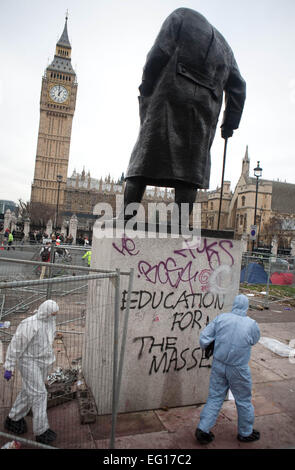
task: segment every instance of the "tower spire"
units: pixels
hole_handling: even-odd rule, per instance
[[[246,150],[242,163],[242,174],[249,176],[250,162],[249,156],[248,153],[248,145],[246,146]]]
[[[68,11],[67,9],[65,20],[65,24],[63,32],[58,42],[57,41],[57,46],[59,46],[69,48],[71,49],[71,45],[69,40],[67,28],[68,15]]]
[[[248,150],[248,144],[246,147],[245,157],[244,155],[244,161],[249,161]]]
[[[68,11],[66,12],[64,29],[60,38],[56,44],[56,49],[54,59],[52,63],[46,69],[55,72],[60,72],[64,74],[67,73],[72,75],[76,75],[75,74],[74,70],[71,64],[71,49],[72,51],[71,45],[69,39],[67,26],[68,18]]]

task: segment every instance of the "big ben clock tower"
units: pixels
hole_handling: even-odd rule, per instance
[[[77,87],[76,75],[71,64],[71,47],[68,36],[67,25],[67,16],[63,32],[56,46],[55,56],[52,63],[48,66],[42,79],[42,84],[40,102],[40,118],[34,176],[31,194],[31,202],[32,210],[37,206],[41,207],[45,205],[53,209],[59,202],[61,209],[64,201],[64,191],[66,186],[70,146],[72,123],[76,103]]]

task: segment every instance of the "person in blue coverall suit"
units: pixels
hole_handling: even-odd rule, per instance
[[[236,295],[231,313],[222,313],[206,326],[200,335],[200,346],[205,351],[213,342],[214,346],[213,359],[208,398],[200,416],[200,420],[195,435],[200,444],[206,444],[214,440],[214,435],[210,430],[214,425],[227,394],[230,389],[234,397],[238,415],[238,440],[242,442],[251,442],[260,439],[260,433],[253,429],[254,419],[254,409],[251,401],[252,387],[252,382],[249,364],[251,352],[251,347],[259,341],[260,335],[258,324],[247,316],[249,305],[248,299],[244,294]]]

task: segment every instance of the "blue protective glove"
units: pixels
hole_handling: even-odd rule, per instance
[[[12,376],[12,371],[5,370],[4,377],[8,382],[11,378]]]

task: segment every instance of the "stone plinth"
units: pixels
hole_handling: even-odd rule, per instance
[[[51,236],[53,228],[53,224],[51,219],[49,219],[46,226],[46,232],[49,238]]]
[[[241,262],[241,242],[227,238],[233,233],[210,231],[203,232],[201,237],[189,240],[171,233],[165,239],[158,233],[148,234],[140,226],[134,238],[123,232],[112,237],[112,229],[105,238],[93,238],[91,266],[96,268],[129,270],[134,267],[134,281],[132,292],[123,372],[118,412],[125,412],[190,405],[205,402],[207,398],[211,360],[206,360],[199,346],[199,332],[221,312],[230,311],[234,298],[238,294]],[[83,373],[87,383],[91,389],[101,414],[109,413],[111,409],[110,399],[112,384],[112,325],[114,317],[114,284],[109,280],[103,284],[91,280],[89,290],[83,360]],[[120,297],[120,334],[126,310],[127,294],[127,279],[122,282]]]
[[[29,239],[30,225],[30,220],[29,218],[25,218],[24,221],[24,240],[28,240]]]

